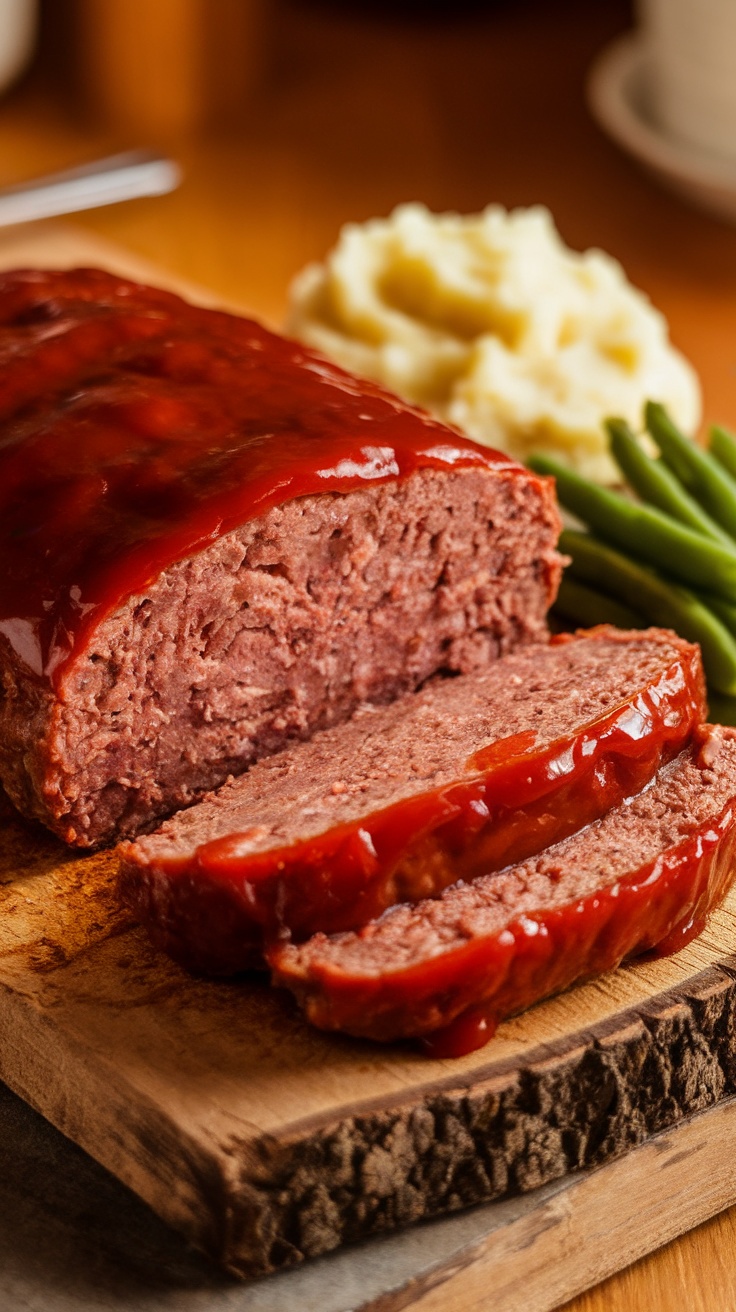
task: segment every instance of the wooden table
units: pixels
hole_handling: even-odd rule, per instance
[[[264,11],[258,58],[249,64],[250,92],[245,112],[223,129],[140,142],[89,121],[75,108],[53,63],[54,44],[49,41],[31,77],[0,105],[0,180],[9,182],[114,149],[139,144],[164,144],[182,162],[187,175],[179,192],[161,200],[137,202],[84,216],[84,225],[278,325],[283,316],[288,279],[306,262],[329,248],[341,223],[384,213],[399,201],[420,199],[434,209],[476,210],[492,200],[510,206],[541,202],[550,206],[566,241],[577,249],[598,244],[619,258],[630,276],[668,317],[674,339],[693,361],[703,381],[706,418],[736,424],[736,230],[685,207],[656,186],[599,134],[584,108],[584,76],[594,53],[632,20],[621,0],[499,0],[470,8],[380,7],[274,0]],[[572,1302],[573,1312],[663,1312],[679,1307],[716,1312],[736,1306],[736,1213],[733,1209]],[[65,1146],[48,1151],[63,1172]]]

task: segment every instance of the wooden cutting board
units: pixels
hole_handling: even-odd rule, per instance
[[[551,1001],[502,1026],[490,1046],[458,1061],[430,1061],[407,1045],[388,1048],[320,1035],[306,1027],[289,999],[256,982],[212,983],[194,979],[153,951],[114,897],[115,859],[110,853],[79,858],[17,816],[0,800],[0,1078],[150,1204],[158,1214],[235,1273],[247,1275],[274,1269],[358,1239],[479,1203],[540,1190],[523,1211],[525,1241],[518,1242],[519,1208],[489,1222],[500,1254],[505,1224],[517,1226],[503,1258],[521,1281],[530,1268],[524,1249],[549,1228],[550,1182],[583,1179],[570,1173],[628,1155],[628,1174],[608,1165],[598,1176],[598,1208],[606,1211],[605,1181],[633,1218],[643,1197],[650,1209],[657,1162],[671,1169],[655,1192],[661,1241],[736,1199],[730,1172],[704,1201],[683,1207],[671,1167],[693,1150],[692,1113],[734,1120],[728,1100],[736,1089],[736,894],[712,920],[706,933],[674,958],[628,967]],[[61,227],[7,234],[0,243],[0,265],[98,263],[180,288],[183,284],[104,244]],[[544,1261],[555,1301],[536,1301],[535,1308],[552,1307],[584,1286],[563,1274],[580,1266],[570,1244],[554,1243]],[[381,1310],[426,1303],[409,1270],[401,1290]],[[633,1243],[607,1252],[607,1273],[654,1245]],[[568,1198],[578,1197],[576,1241],[582,1241],[591,1195],[573,1187]],[[668,1151],[638,1148],[666,1129]],[[706,1142],[701,1116],[698,1143]]]
[[[607,1162],[669,1128],[669,1152],[677,1163],[687,1148],[675,1140],[688,1115],[724,1104],[736,1086],[736,957],[736,896],[714,917],[706,934],[675,957],[621,970],[559,997],[502,1026],[488,1048],[457,1061],[429,1061],[406,1045],[387,1048],[321,1035],[305,1026],[289,999],[257,982],[215,983],[193,979],[156,952],[119,907],[114,894],[115,858],[109,853],[80,858],[17,817],[5,801],[0,808],[0,1078],[148,1202],[162,1217],[236,1273],[253,1274],[394,1227],[509,1194],[537,1189],[582,1167]],[[656,1189],[661,1240],[704,1217],[683,1208],[670,1170]],[[627,1179],[621,1205],[636,1214],[639,1190],[651,1201],[652,1170],[667,1163],[655,1152]],[[730,1168],[712,1210],[736,1200],[736,1181]],[[518,1272],[529,1267],[523,1244],[515,1249]],[[541,1219],[524,1211],[525,1224],[533,1237]],[[566,1244],[557,1252],[560,1266],[571,1259]],[[550,1223],[547,1197],[539,1205]]]

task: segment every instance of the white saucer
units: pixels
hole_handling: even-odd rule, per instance
[[[664,184],[700,207],[736,224],[736,164],[691,148],[666,135],[655,121],[649,102],[648,54],[639,36],[629,34],[606,47],[593,64],[587,83],[588,105],[597,122],[620,146],[631,154]]]

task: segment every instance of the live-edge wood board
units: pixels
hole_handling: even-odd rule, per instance
[[[632,965],[548,1002],[503,1025],[489,1046],[458,1061],[430,1061],[406,1044],[387,1048],[319,1034],[306,1027],[289,998],[252,979],[216,984],[191,977],[152,949],[115,897],[115,858],[109,853],[79,857],[18,817],[3,799],[0,803],[0,1078],[200,1247],[236,1274],[253,1275],[332,1250],[340,1245],[492,1199],[524,1194],[629,1152],[634,1183],[642,1145],[664,1130],[692,1135],[691,1114],[725,1115],[736,1086],[736,896],[715,915],[705,933],[675,957]],[[7,234],[0,243],[0,265],[98,263],[163,282],[161,272],[63,227]],[[710,1213],[695,1206],[670,1215],[662,1192],[662,1238]],[[719,1190],[712,1210],[736,1200],[736,1180]]]

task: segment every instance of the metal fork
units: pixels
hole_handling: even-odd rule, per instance
[[[181,170],[174,161],[147,150],[136,150],[103,158],[75,168],[43,176],[21,184],[0,188],[0,227],[79,211],[134,198],[164,194],[176,188],[181,180]]]

